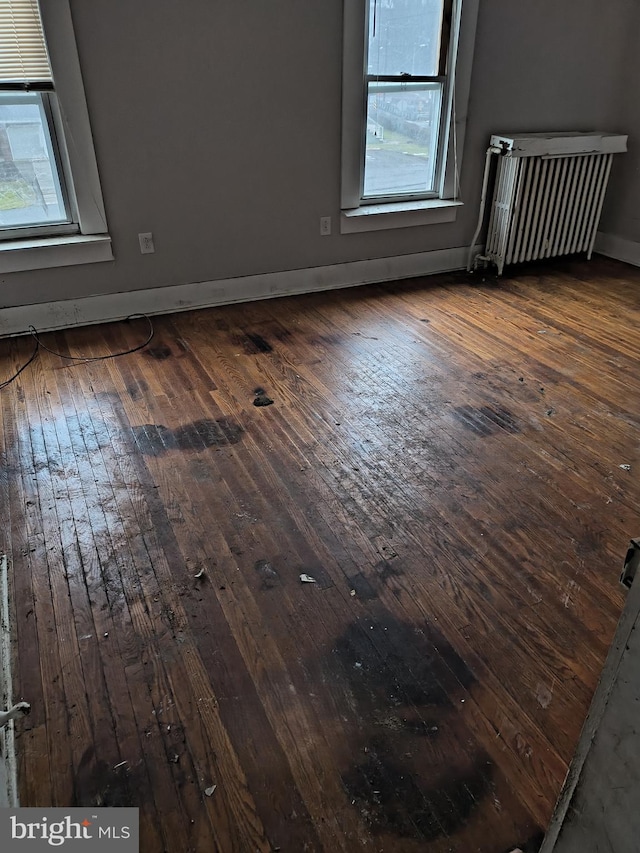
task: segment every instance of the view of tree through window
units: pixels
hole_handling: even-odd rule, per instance
[[[434,79],[416,81],[411,78],[437,78],[439,71],[440,46],[444,0],[370,0],[367,64],[367,116],[364,177],[364,197],[386,197],[409,194],[422,195],[435,191],[438,137],[443,87],[442,82]]]

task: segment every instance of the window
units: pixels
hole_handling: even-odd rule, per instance
[[[23,94],[0,92],[0,229],[2,237],[17,237],[37,234],[43,228],[47,234],[78,230],[72,221],[66,189],[59,166],[60,159],[55,145],[55,137],[52,132],[50,95],[38,91]]]
[[[6,0],[0,4],[0,171],[0,238],[30,236],[45,229],[47,233],[76,230],[63,175],[54,124],[54,104],[53,81],[37,3],[33,0]]]
[[[390,213],[440,210],[436,222],[455,218],[459,156],[464,125],[455,115],[467,98],[478,0],[465,0],[463,17],[461,0],[345,0],[343,82],[342,207],[347,216]],[[414,216],[411,224],[428,221]],[[341,230],[364,230],[363,226]],[[365,228],[381,226],[368,224]]]
[[[68,0],[0,0],[0,272],[112,258],[76,49]]]
[[[441,136],[442,101],[446,79],[451,13],[451,0],[370,0],[368,12],[367,67],[365,81],[367,106],[362,200],[395,200],[399,197],[420,198],[435,197],[440,162],[438,142]]]

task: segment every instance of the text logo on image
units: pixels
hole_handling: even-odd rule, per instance
[[[38,853],[54,849],[76,853],[139,853],[139,816],[137,808],[43,808],[0,808],[0,850],[4,853]]]

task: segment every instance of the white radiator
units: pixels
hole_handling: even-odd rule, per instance
[[[504,265],[583,252],[591,257],[614,153],[626,151],[627,136],[599,133],[521,134],[492,136],[489,151],[497,161],[485,252],[480,258],[496,264],[501,275]]]

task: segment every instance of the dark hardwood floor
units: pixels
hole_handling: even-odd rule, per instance
[[[302,851],[478,851],[537,850],[574,749],[625,597],[617,581],[629,537],[639,534],[640,270],[598,259],[521,270],[499,281],[460,274],[156,317],[154,339],[145,351],[111,360],[70,364],[44,352],[1,396],[0,548],[10,559],[15,628],[14,697],[32,702],[32,714],[16,725],[21,805],[139,805],[143,853]],[[145,339],[143,319],[44,335],[46,345],[68,354],[108,355]],[[0,341],[0,381],[32,352],[30,338]],[[261,393],[274,404],[254,406]]]

